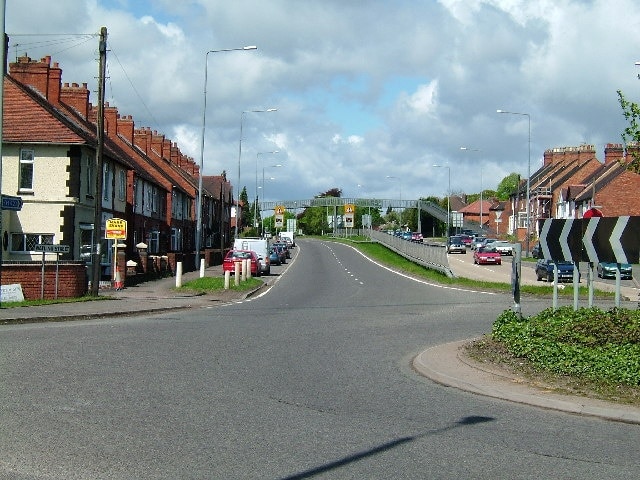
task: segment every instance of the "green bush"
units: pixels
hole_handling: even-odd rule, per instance
[[[538,368],[562,375],[573,375],[610,383],[619,383],[636,386],[640,385],[640,311],[616,308],[606,311],[596,308],[583,308],[575,311],[570,307],[563,307],[557,310],[547,309],[529,318],[522,318],[513,311],[504,311],[493,324],[492,337],[504,344],[511,354],[528,359]]]

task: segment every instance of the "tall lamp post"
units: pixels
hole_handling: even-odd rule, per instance
[[[451,181],[451,171],[450,166],[446,165],[438,165],[436,164],[432,167],[441,168],[446,168],[448,172],[448,179],[447,202],[447,226],[446,237],[448,242],[450,227],[450,211]]]
[[[499,109],[495,112],[502,114],[506,114],[526,116],[528,121],[528,165],[526,191],[526,228],[525,251],[525,257],[529,257],[530,251],[530,187],[531,165],[531,119],[530,114],[526,113],[506,111]]]
[[[258,190],[258,162],[260,155],[269,154],[276,154],[280,152],[276,149],[275,151],[265,152],[258,152],[256,155],[256,160],[255,183],[255,200],[256,198],[254,209],[254,227],[258,226],[257,222],[258,204],[259,193]]]
[[[240,207],[239,202],[241,174],[241,163],[242,143],[243,123],[244,115],[248,113],[259,113],[272,112],[277,111],[277,108],[270,108],[268,109],[264,109],[243,111],[241,114],[240,129],[239,149],[238,162],[238,186],[237,184],[238,192],[238,196],[236,210],[235,239],[239,238],[238,237],[238,231]]]
[[[265,168],[278,168],[284,166],[280,164],[275,164],[277,165],[272,165],[269,167],[265,167],[263,164],[262,173],[262,193],[263,201],[265,198]],[[262,217],[262,233],[264,236],[264,217]],[[273,176],[272,178],[271,176],[270,180],[274,180]]]
[[[483,177],[482,168],[480,165],[480,227],[481,233],[483,230]],[[462,146],[464,147],[460,147],[460,150],[465,151],[481,152],[480,151],[479,149],[474,149],[466,147]]]
[[[212,50],[207,51],[205,55],[205,72],[204,79],[203,102],[203,108],[200,153],[200,159],[198,185],[197,213],[196,240],[196,268],[199,268],[200,258],[200,253],[202,238],[202,198],[204,166],[205,127],[206,123],[207,86],[208,68],[208,55],[212,53],[247,50],[256,50],[257,46],[247,46],[239,48]]]

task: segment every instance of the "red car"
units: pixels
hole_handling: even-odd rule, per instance
[[[490,264],[501,265],[501,254],[495,248],[491,247],[478,247],[474,252],[473,256],[474,260],[474,264]]]
[[[260,265],[259,260],[255,252],[248,250],[230,250],[225,257],[223,261],[223,273],[227,271],[234,273],[235,271],[235,263],[240,262],[245,259],[250,259],[250,270],[252,276],[260,276]]]

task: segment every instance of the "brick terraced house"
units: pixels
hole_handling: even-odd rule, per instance
[[[104,239],[105,221],[110,218],[125,218],[128,227],[123,260],[140,260],[138,245],[144,244],[148,255],[162,257],[170,270],[177,261],[183,261],[185,272],[194,268],[196,211],[199,167],[165,136],[147,128],[136,128],[132,116],[121,116],[116,108],[106,103],[104,113],[104,170],[96,173],[97,126],[97,108],[90,103],[88,84],[62,83],[62,69],[48,57],[35,61],[24,55],[9,65],[9,72],[4,77],[2,168],[2,194],[21,196],[24,205],[20,211],[2,211],[3,261],[36,261],[42,256],[33,249],[39,243],[69,245],[70,252],[59,257],[63,260],[81,260],[91,262],[91,252],[96,250],[93,240],[95,202],[100,201],[103,213],[100,238]],[[232,187],[224,176],[203,177],[203,258],[211,265],[229,245]],[[101,240],[102,279],[112,278],[113,251],[106,240]],[[95,177],[103,174],[103,192],[95,192]]]

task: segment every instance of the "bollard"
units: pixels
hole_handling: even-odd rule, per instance
[[[227,270],[227,271],[224,272],[224,289],[227,290],[230,288],[230,278],[231,272]]]
[[[239,286],[240,282],[240,278],[241,264],[239,261],[235,261],[234,264],[235,272],[234,270],[235,276],[234,282],[235,286]]]
[[[204,258],[200,260],[200,278],[203,278],[205,275],[205,262]]]
[[[182,285],[182,262],[177,262],[176,265],[176,288],[180,288]]]
[[[242,262],[242,281],[246,281],[247,279],[247,259],[243,259]]]

